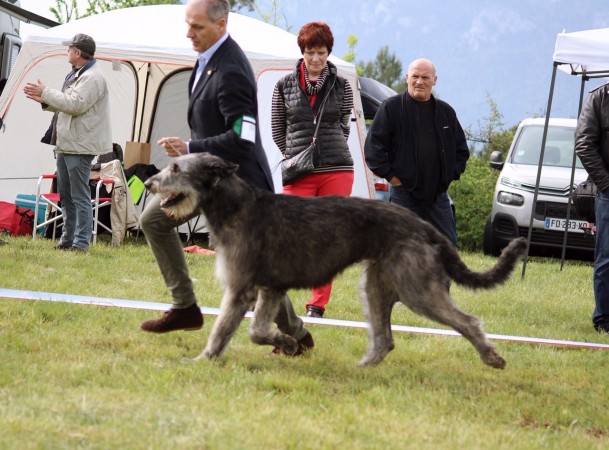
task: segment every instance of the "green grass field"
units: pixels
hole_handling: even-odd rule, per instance
[[[532,449],[609,449],[609,420],[607,416],[609,373],[609,351],[497,341],[497,349],[509,362],[503,372],[483,365],[473,347],[461,337],[395,333],[396,347],[377,368],[356,367],[367,346],[366,330],[309,325],[317,347],[303,358],[268,356],[270,348],[256,346],[248,340],[246,319],[223,356],[217,361],[192,363],[204,346],[215,317],[207,317],[203,331],[151,335],[138,330],[140,321],[161,315],[157,312],[0,298],[0,449]],[[520,264],[509,283],[493,291],[470,292],[453,285],[451,292],[461,308],[483,319],[487,333],[525,336],[609,344],[609,337],[595,333],[590,319],[593,303],[591,263],[568,261],[561,272],[558,259],[530,259],[524,280]],[[146,243],[129,238],[123,247],[111,248],[104,240],[87,254],[54,251],[51,241],[2,237],[7,244],[0,246],[0,288],[161,302],[170,299]],[[360,268],[355,265],[336,279],[326,318],[363,321],[357,291]],[[187,254],[200,306],[218,307],[222,290],[214,275],[214,256]],[[392,319],[393,324],[435,328],[440,327],[397,304]],[[477,254],[462,255],[470,266],[480,270],[492,265],[495,259]],[[297,311],[303,313],[308,291],[290,292]]]

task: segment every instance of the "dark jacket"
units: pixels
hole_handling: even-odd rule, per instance
[[[194,69],[189,84],[189,91],[188,122],[191,130],[190,153],[208,152],[239,165],[237,174],[248,183],[257,187],[274,191],[272,177],[259,132],[256,80],[252,68],[243,51],[233,39],[229,36],[212,56],[193,91],[192,86],[195,74]],[[256,119],[255,144],[241,138],[237,131],[245,115]]]
[[[397,177],[406,189],[412,189],[417,185],[418,123],[418,109],[414,99],[407,92],[387,98],[381,105],[368,132],[365,144],[365,156],[368,167],[377,175],[388,180]],[[441,146],[440,162],[441,170],[439,184],[441,192],[445,192],[453,180],[458,180],[465,169],[470,154],[465,135],[453,108],[445,102],[431,97],[435,104],[435,119],[438,141]]]
[[[590,92],[582,107],[575,133],[575,149],[584,167],[600,191],[609,190],[609,83]]]
[[[337,75],[336,67],[328,61],[329,73],[321,90],[318,94],[319,108],[325,102],[316,142],[318,151],[314,156],[314,168],[330,167],[343,170],[352,170],[353,162],[343,128],[341,124],[341,108],[344,98],[346,80]],[[285,111],[285,124],[281,124],[285,131],[285,144],[284,157],[291,157],[303,151],[311,144],[316,126],[315,116],[307,95],[299,82],[298,64],[295,70],[278,81],[276,90],[281,99],[281,104]]]

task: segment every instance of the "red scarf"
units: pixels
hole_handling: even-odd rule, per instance
[[[300,72],[299,82],[305,93],[307,92],[306,86],[305,73],[305,68],[304,59],[300,64]],[[315,103],[317,96],[316,94],[310,95],[307,94],[307,96],[310,102],[310,104],[312,108]]]

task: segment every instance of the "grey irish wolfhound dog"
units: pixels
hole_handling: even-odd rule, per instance
[[[419,219],[405,208],[377,200],[337,197],[307,198],[274,194],[251,187],[236,175],[237,165],[214,156],[203,153],[176,158],[158,174],[147,180],[148,190],[162,197],[162,207],[168,215],[182,220],[203,213],[212,236],[217,256],[217,273],[225,288],[219,316],[214,325],[205,348],[197,359],[220,357],[246,313],[256,303],[249,334],[254,343],[281,347],[286,354],[293,354],[297,348],[297,340],[278,331],[273,325],[282,298],[288,289],[321,286],[352,264],[361,261],[364,267],[360,288],[361,299],[369,327],[369,348],[359,365],[376,365],[394,348],[390,321],[393,304],[401,302],[417,313],[455,329],[473,344],[484,363],[495,368],[504,368],[506,363],[489,342],[478,319],[461,311],[450,297],[447,287],[449,280],[470,288],[492,288],[506,280],[525,250],[526,242],[523,238],[512,241],[492,268],[480,273],[471,271],[448,240],[431,225]]]

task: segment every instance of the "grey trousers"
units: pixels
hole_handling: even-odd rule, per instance
[[[149,197],[146,207],[140,217],[140,226],[154,255],[166,285],[172,296],[172,308],[177,309],[187,308],[197,302],[187,265],[182,244],[176,227],[186,222],[172,220],[161,210],[159,197],[155,195]],[[295,312],[287,294],[282,300],[282,304],[275,320],[280,331],[293,337],[298,340],[302,339],[307,333],[302,320]]]

